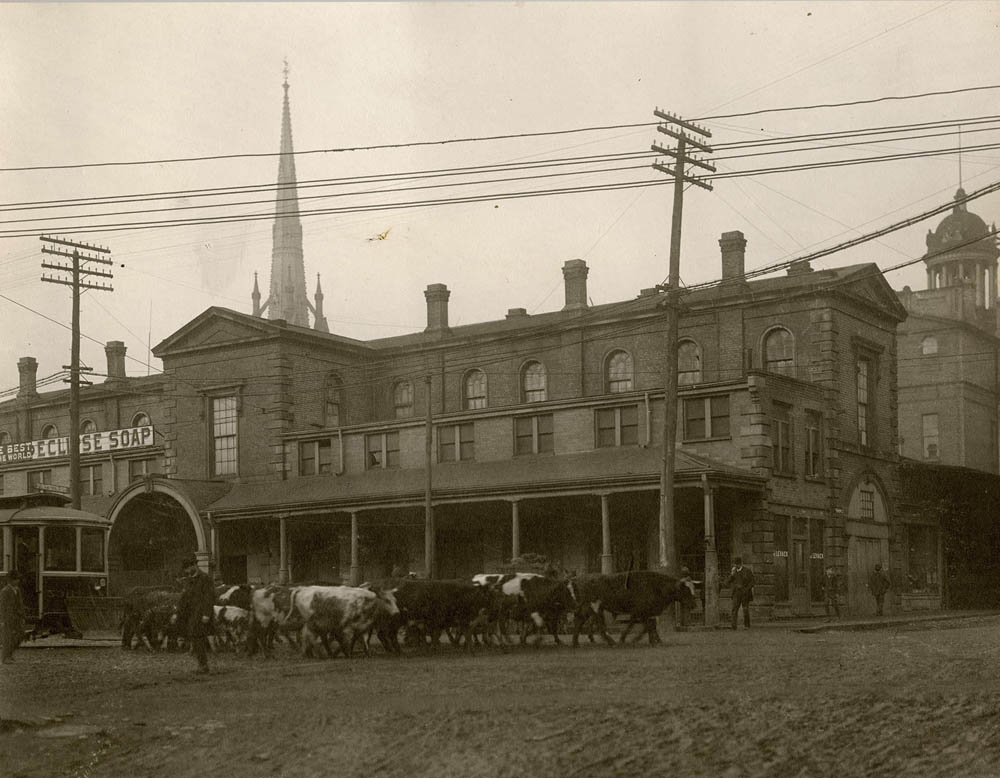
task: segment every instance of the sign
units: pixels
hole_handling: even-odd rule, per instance
[[[112,453],[154,446],[154,430],[152,425],[83,434],[79,436],[81,455],[104,453]],[[69,437],[61,437],[0,446],[0,465],[50,459],[69,455]]]

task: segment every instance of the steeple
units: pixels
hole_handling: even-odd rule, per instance
[[[262,313],[266,308],[270,319],[284,319],[290,324],[308,327],[308,311],[309,305],[306,293],[301,224],[298,212],[297,184],[293,148],[289,98],[288,65],[286,60],[284,65],[283,104],[279,164],[275,205],[275,220],[272,231],[272,257],[269,300],[261,307],[256,309]]]
[[[253,312],[253,316],[260,317],[262,313],[260,302],[261,294],[259,288],[257,271],[254,274],[254,285],[252,293]]]
[[[328,325],[323,310],[323,305],[324,295],[321,288],[320,281],[320,276],[317,272],[317,280],[316,289],[314,297],[314,303],[310,308],[314,317],[314,329],[323,332],[329,332]]]

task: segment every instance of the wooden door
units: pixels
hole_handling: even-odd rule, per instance
[[[846,599],[848,613],[853,616],[874,615],[876,611],[875,600],[868,590],[868,577],[876,563],[882,562],[884,567],[887,556],[887,541],[877,538],[851,536],[848,546],[847,592]]]

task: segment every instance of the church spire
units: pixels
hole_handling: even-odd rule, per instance
[[[302,240],[302,232],[297,194],[297,186],[290,114],[287,58],[284,64],[283,97],[280,150],[275,207],[275,220],[272,230],[272,257],[270,287],[270,296],[265,306],[271,319],[284,319],[290,324],[308,327],[308,300],[306,292]]]

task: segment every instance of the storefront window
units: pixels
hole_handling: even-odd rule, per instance
[[[104,570],[104,530],[98,529],[84,528],[81,532],[81,552],[82,570],[86,572],[100,572]]]
[[[45,570],[52,571],[74,571],[76,567],[76,529],[72,527],[46,527],[44,539],[45,557]]]
[[[820,519],[810,519],[810,593],[812,602],[822,602],[824,598],[823,593],[823,579],[825,566],[824,555],[824,536],[825,522]]]
[[[774,516],[774,574],[775,602],[784,602],[789,600],[789,539],[788,524],[789,520],[787,516]]]
[[[936,528],[914,525],[907,525],[907,589],[912,592],[937,592],[939,587],[937,557],[938,536]]]

